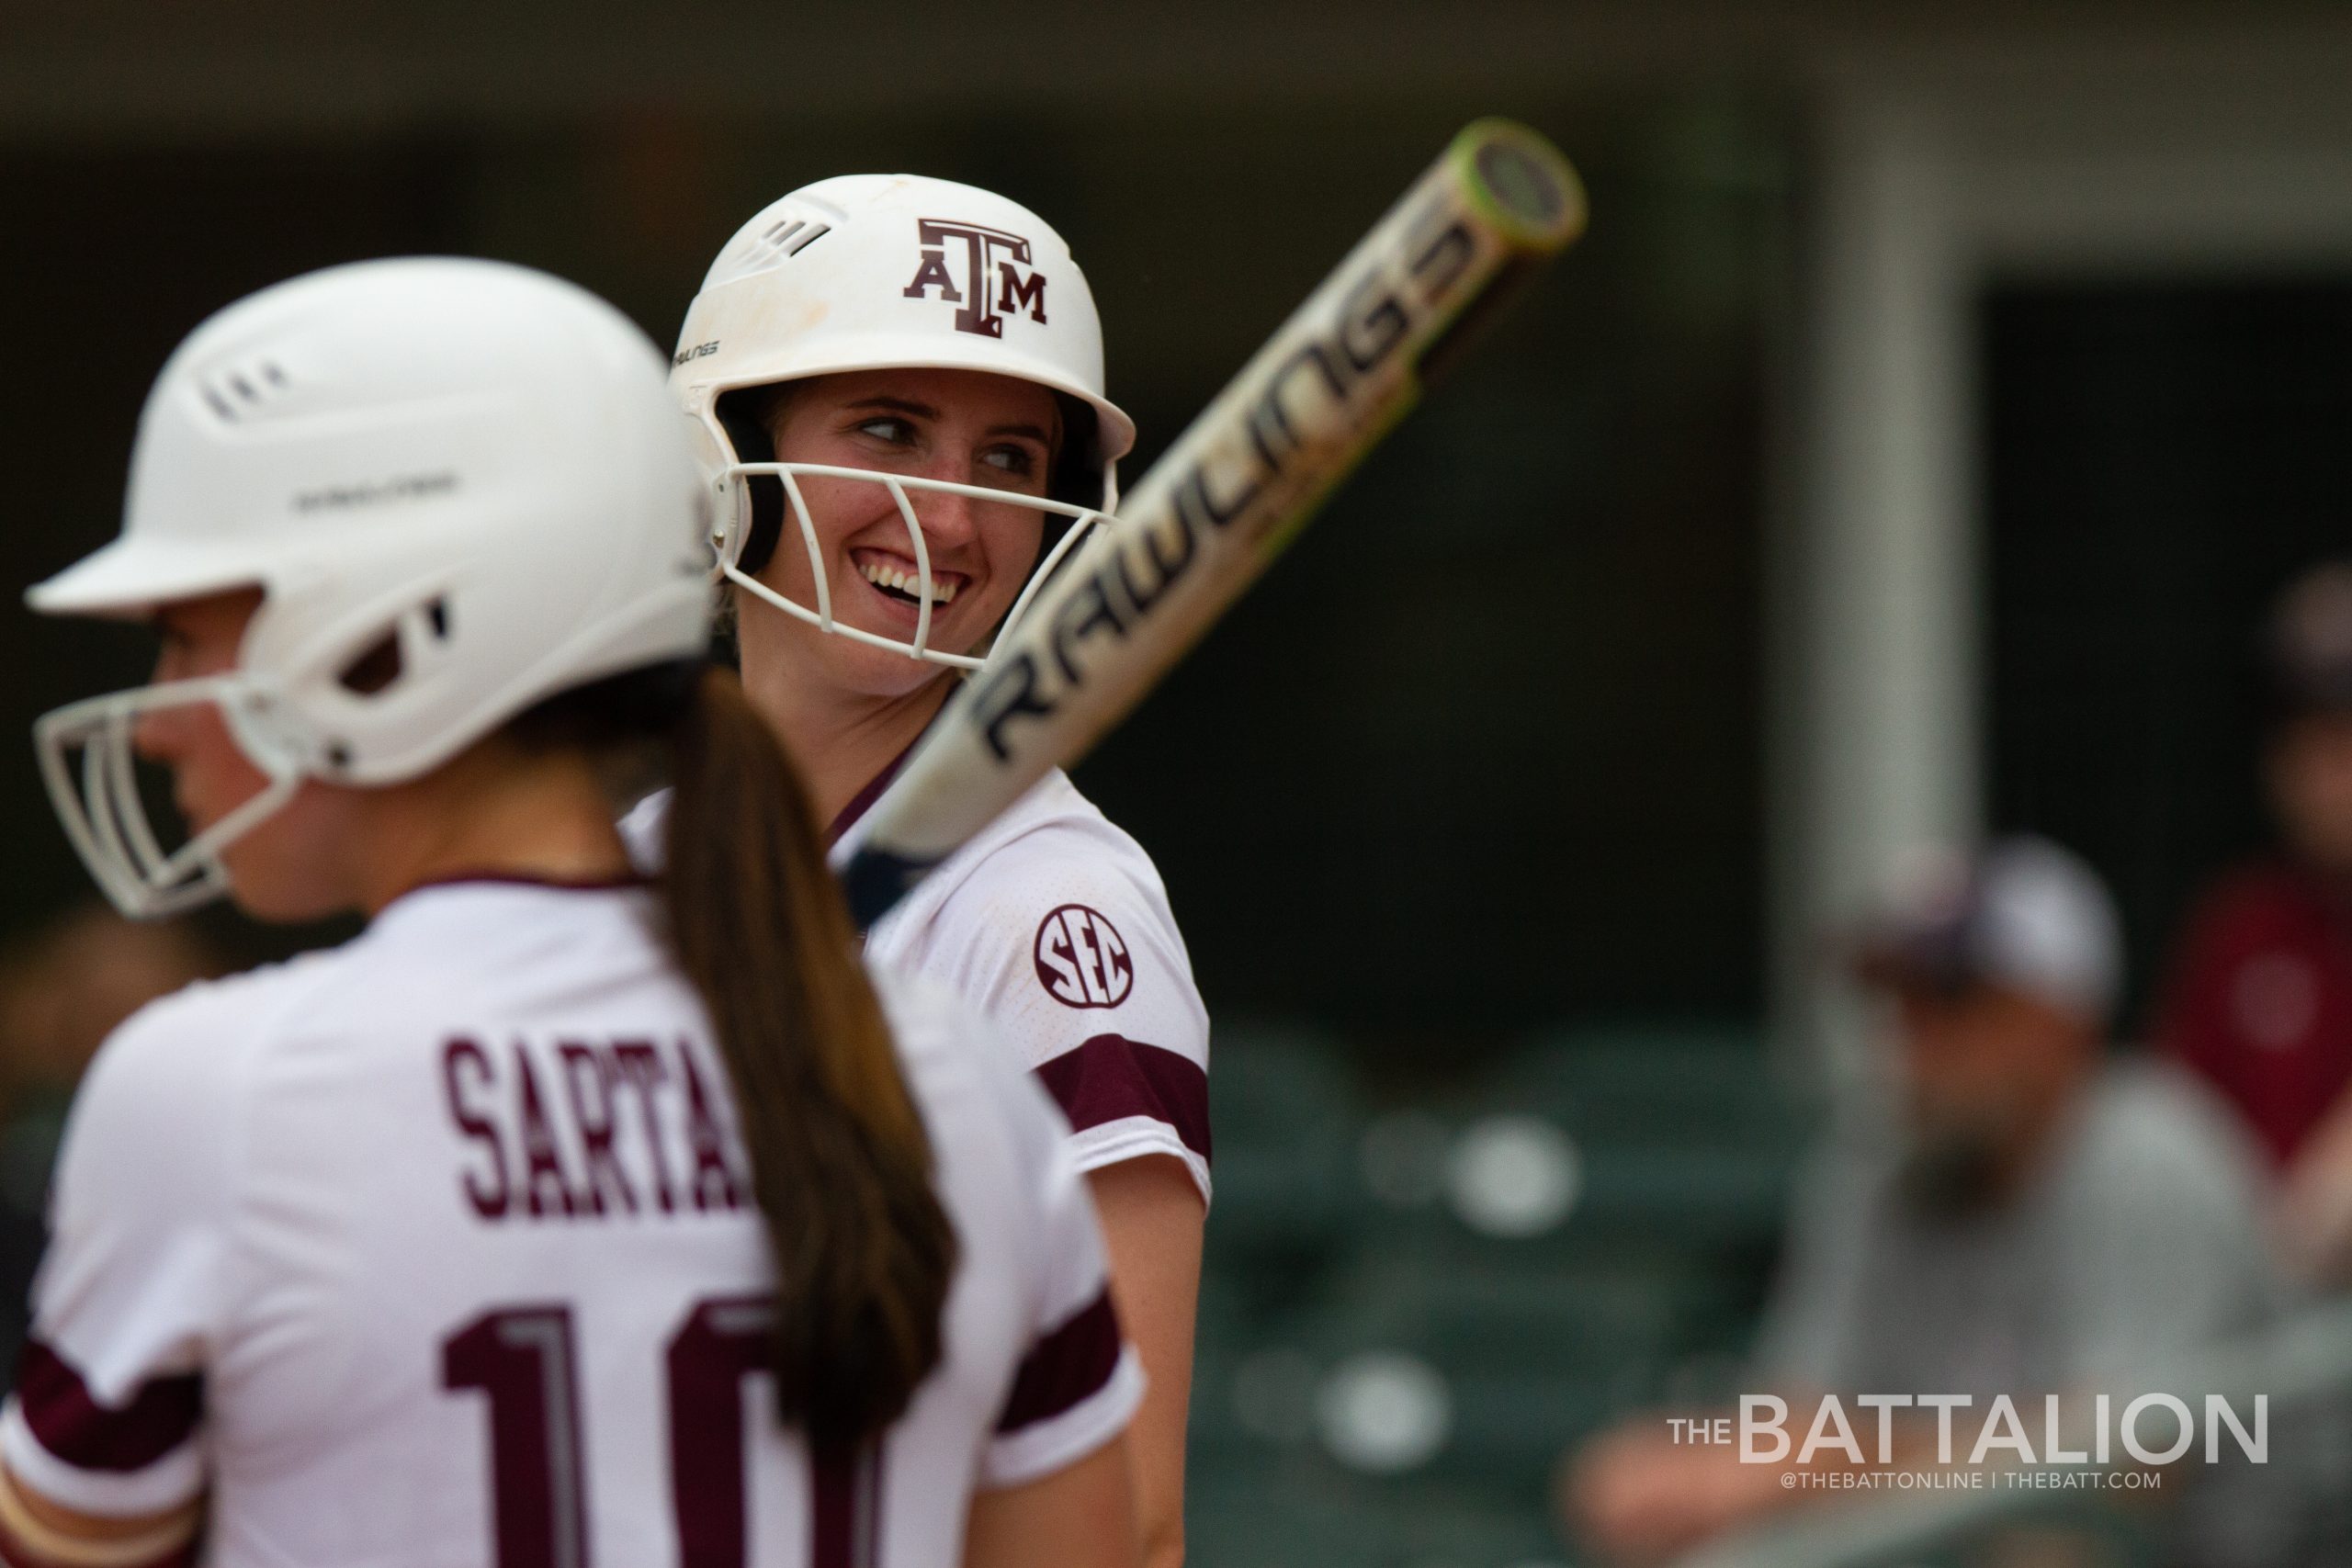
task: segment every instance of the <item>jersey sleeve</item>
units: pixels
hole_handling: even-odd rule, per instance
[[[1030,836],[1001,851],[944,901],[925,941],[921,967],[976,1003],[1010,1040],[1071,1125],[1071,1147],[1083,1172],[1156,1154],[1180,1159],[1207,1201],[1211,1187],[1207,1019],[1181,936],[1155,876],[1113,847],[1077,833],[1056,831]]]
[[[227,1297],[227,1213],[230,1195],[229,1053],[198,1023],[207,1011],[174,1000],[139,1013],[104,1044],[76,1095],[51,1191],[51,1243],[34,1282],[32,1324],[13,1393],[0,1411],[0,1454],[18,1482],[43,1498],[85,1514],[130,1518],[189,1504],[204,1489],[204,1371],[217,1346]]]
[[[1139,1361],[1124,1339],[1110,1292],[1107,1265],[1091,1200],[1074,1152],[1057,1120],[1033,1089],[1017,1084],[1031,1103],[1013,1111],[1021,1124],[1023,1162],[1034,1199],[1033,1291],[1028,1348],[1018,1364],[983,1459],[981,1484],[1002,1488],[1043,1478],[1091,1453],[1123,1431],[1139,1404],[1145,1383]]]

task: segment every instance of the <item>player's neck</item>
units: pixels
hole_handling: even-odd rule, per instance
[[[782,739],[808,788],[818,822],[829,825],[865,787],[918,740],[956,687],[956,680],[943,671],[942,677],[901,696],[882,696],[820,689],[820,682],[784,680],[745,682],[750,701]]]
[[[586,758],[568,752],[525,757],[493,740],[475,748],[424,778],[381,793],[381,818],[360,872],[359,908],[370,918],[403,893],[426,884],[469,875],[503,875],[554,882],[592,882],[625,878],[632,869],[614,823],[612,806]]]

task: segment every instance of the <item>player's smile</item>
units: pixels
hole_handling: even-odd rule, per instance
[[[905,612],[909,626],[922,603],[922,569],[910,555],[859,546],[849,553],[849,562],[890,608]],[[961,571],[946,571],[934,564],[932,568],[932,614],[936,617],[972,580]]]
[[[918,562],[894,552],[863,547],[851,550],[851,559],[861,576],[890,602],[910,607],[919,605],[922,573]],[[968,580],[965,574],[933,569],[930,574],[934,606],[944,606],[953,603]]]

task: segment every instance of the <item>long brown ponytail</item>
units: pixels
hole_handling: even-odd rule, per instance
[[[954,1232],[932,1186],[931,1148],[865,973],[800,777],[729,671],[706,668],[673,730],[665,886],[670,939],[682,971],[703,997],[730,1074],[755,1196],[775,1253],[777,1296],[773,1363],[779,1413],[820,1443],[862,1440],[897,1418],[942,1355],[942,1315],[956,1254]]]

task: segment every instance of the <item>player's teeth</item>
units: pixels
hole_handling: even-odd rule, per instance
[[[920,598],[919,576],[910,576],[893,568],[876,564],[867,564],[861,567],[861,573],[870,581]],[[934,582],[933,597],[935,603],[943,604],[952,602],[958,590],[957,585],[950,581],[942,580]]]

